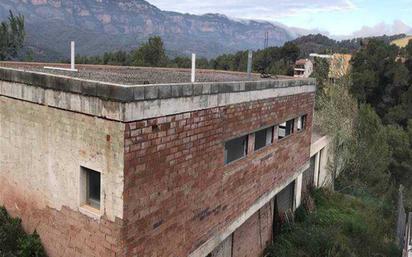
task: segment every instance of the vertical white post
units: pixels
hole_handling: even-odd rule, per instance
[[[194,83],[196,79],[195,75],[196,71],[196,54],[193,53],[192,56],[192,63],[191,78],[191,82]]]
[[[71,70],[75,70],[75,43],[73,40],[71,43]]]
[[[295,183],[295,204],[294,209],[296,209],[300,206],[301,202],[302,192],[302,186],[303,174],[301,174],[296,178]]]
[[[251,76],[252,68],[252,64],[253,52],[250,50],[249,50],[248,54],[248,58],[247,69],[248,77],[250,80]]]

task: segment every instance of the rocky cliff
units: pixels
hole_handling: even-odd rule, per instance
[[[37,55],[54,59],[67,56],[69,41],[74,39],[77,43],[79,53],[83,55],[94,55],[118,49],[129,50],[138,46],[140,42],[153,35],[159,35],[164,39],[167,48],[171,54],[188,54],[195,52],[202,56],[211,57],[224,53],[249,48],[255,49],[263,46],[265,32],[270,31],[269,45],[280,45],[289,40],[293,39],[294,35],[286,29],[268,22],[246,21],[234,20],[220,14],[208,14],[200,16],[173,12],[163,11],[143,0],[0,0],[0,19],[6,19],[10,10],[16,13],[21,13],[26,17],[27,46],[34,49]]]

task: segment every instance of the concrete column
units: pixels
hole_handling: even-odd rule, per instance
[[[192,64],[191,77],[191,81],[193,84],[196,80],[195,73],[196,75],[196,54],[193,53],[192,56]]]
[[[319,179],[319,169],[320,167],[319,162],[320,156],[320,152],[319,152],[315,154],[315,160],[314,177],[314,186],[315,188],[319,187],[318,181]]]
[[[248,53],[248,59],[247,70],[249,80],[251,78],[252,66],[252,62],[253,54],[252,50],[249,50]]]
[[[303,174],[301,174],[296,178],[295,183],[295,204],[294,209],[296,209],[300,206],[301,202],[302,188],[302,182]]]
[[[256,134],[252,133],[248,136],[248,154],[252,153],[254,152],[255,142],[255,135]]]
[[[71,70],[75,70],[75,43],[73,40],[71,43]]]
[[[276,143],[278,140],[278,125],[276,125],[275,127],[274,125],[273,136],[273,143]]]

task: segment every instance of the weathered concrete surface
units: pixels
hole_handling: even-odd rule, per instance
[[[159,84],[151,85],[127,85],[97,81],[75,78],[67,76],[56,75],[45,73],[26,71],[15,69],[0,67],[0,81],[9,82],[28,85],[41,88],[101,98],[101,99],[119,102],[128,102],[157,99],[175,98],[229,93],[257,91],[277,88],[298,87],[306,85],[315,85],[315,79],[275,79],[256,81],[219,82]]]
[[[22,70],[30,72],[45,73],[52,75],[63,76],[85,80],[104,82],[126,85],[160,84],[181,83],[187,83],[191,82],[191,69],[169,68],[122,66],[98,65],[88,65],[80,64],[76,65],[78,72],[44,69],[44,66],[63,68],[71,68],[66,64],[22,62],[0,62],[0,67]],[[273,78],[261,78],[260,74],[256,73],[252,73],[250,78],[246,72],[239,72],[214,70],[196,69],[196,81],[202,83],[246,81],[267,81],[275,79]],[[294,79],[293,77],[285,76],[276,76],[275,78],[286,79]]]
[[[36,230],[40,237],[47,254],[51,257],[98,257],[109,256],[126,257],[124,252],[123,229],[123,221],[117,218],[114,222],[104,217],[97,221],[79,212],[66,207],[59,210],[48,207],[43,207],[39,206],[41,196],[33,192],[10,183],[2,178],[0,178],[0,205],[4,205],[10,214],[21,218],[24,229],[31,233]]]
[[[330,169],[328,165],[333,158],[330,147],[331,142],[330,137],[326,136],[314,135],[312,138],[311,148],[310,152],[311,156],[316,158],[315,163],[314,182],[316,187],[327,187],[331,185],[332,181],[332,175]]]
[[[103,174],[102,179],[103,196],[102,203],[102,214],[112,221],[123,216],[123,174],[124,124],[57,109],[0,96],[0,181],[19,189],[27,201],[34,201],[38,209],[51,208],[58,210],[66,207],[76,211],[80,206],[80,165],[99,171]],[[5,193],[5,187],[0,187],[0,200]],[[25,207],[16,205],[16,209]]]
[[[125,103],[114,101],[105,100],[98,97],[63,91],[52,90],[20,83],[10,82],[0,80],[0,95],[6,96],[31,102],[71,111],[78,112],[99,117],[113,120],[126,122],[193,111],[259,100],[270,98],[287,96],[314,92],[317,88],[313,85],[302,85],[250,91],[222,93],[211,93],[210,89],[203,95],[190,95],[191,90],[187,89],[188,91],[187,96],[181,97],[185,94],[185,90],[176,94],[176,97],[171,98],[159,99],[156,91],[152,92],[151,88],[136,88],[135,92],[136,96],[141,94],[142,100]],[[166,90],[169,88],[173,91],[174,86],[169,86],[162,87],[156,86],[156,90]],[[144,91],[136,92],[137,89],[141,89]]]

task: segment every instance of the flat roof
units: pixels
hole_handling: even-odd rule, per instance
[[[76,65],[77,72],[47,69],[43,66],[48,66],[64,68],[70,68],[67,64],[33,63],[27,62],[0,62],[0,81],[22,84],[47,89],[97,97],[106,100],[125,102],[144,101],[148,100],[174,98],[231,93],[239,93],[269,89],[308,86],[315,86],[315,79],[309,78],[297,78],[286,76],[274,76],[270,78],[261,78],[259,74],[253,74],[249,79],[247,73],[209,70],[196,70],[196,83],[190,83],[191,69],[155,68],[132,67],[99,65]]]
[[[23,71],[32,72],[38,72],[53,75],[57,75],[89,80],[126,85],[164,84],[179,83],[187,83],[191,82],[191,69],[171,68],[138,67],[126,66],[98,65],[76,65],[77,71],[68,71],[48,69],[44,66],[70,69],[70,64],[44,63],[18,62],[0,62],[0,67],[11,68]],[[214,70],[196,69],[196,82],[227,82],[254,81],[279,79],[296,79],[288,76],[274,76],[271,78],[261,78],[259,74],[253,73],[249,79],[247,73],[243,72],[224,71]]]

